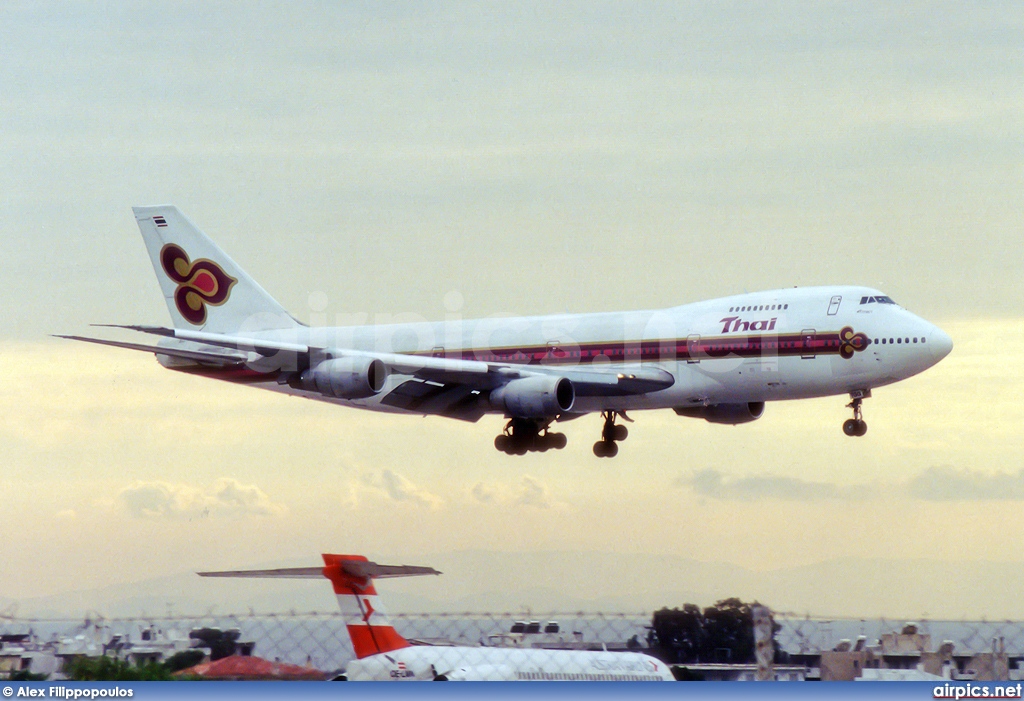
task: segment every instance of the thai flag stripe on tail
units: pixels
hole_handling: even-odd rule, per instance
[[[162,216],[155,216],[153,220],[157,227],[167,227],[166,219]]]

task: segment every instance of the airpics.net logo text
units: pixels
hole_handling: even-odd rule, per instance
[[[933,687],[933,697],[945,699],[972,699],[1013,698],[1020,699],[1024,690],[1024,684],[1020,683],[1013,685],[984,685],[972,683],[957,684],[952,682]]]

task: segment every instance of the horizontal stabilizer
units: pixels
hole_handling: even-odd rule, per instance
[[[207,577],[263,578],[284,578],[289,579],[324,578],[323,567],[312,567],[289,568],[260,570],[228,571],[197,572],[198,576]]]
[[[348,575],[361,579],[375,579],[427,575],[438,575],[442,573],[430,567],[399,565],[382,565],[374,562],[345,560],[340,563],[342,570]],[[198,572],[199,577],[269,578],[325,578],[324,567],[301,567],[276,569],[208,572]]]
[[[443,574],[431,567],[400,565],[383,565],[373,562],[347,561],[342,564],[342,569],[352,576],[378,579],[410,576],[433,575]]]
[[[156,346],[91,338],[71,335],[55,335],[55,337],[147,352],[198,362],[233,366],[244,364],[247,360],[247,356],[241,354],[209,352],[177,348]]]
[[[176,338],[180,340],[211,345],[244,352],[255,352],[265,356],[272,356],[280,352],[305,354],[318,349],[312,349],[306,344],[259,340],[254,338],[168,328],[156,326],[132,325],[105,325],[114,328],[122,328],[150,334]]]

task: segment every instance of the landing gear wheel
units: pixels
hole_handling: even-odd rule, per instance
[[[625,413],[608,410],[601,413],[604,420],[601,440],[594,444],[594,454],[599,457],[613,457],[617,455],[618,451],[617,441],[625,440],[628,435],[628,428],[623,425],[619,425],[615,423],[617,417],[621,417],[627,421],[631,421]]]
[[[867,425],[862,416],[862,405],[863,399],[870,396],[870,390],[858,390],[851,393],[852,402],[846,406],[853,410],[853,418],[846,420],[843,424],[843,431],[847,436],[856,437],[864,436],[867,431]]]
[[[506,425],[502,433],[494,439],[494,445],[496,449],[509,455],[525,455],[528,451],[543,452],[551,449],[558,450],[565,448],[567,444],[567,438],[563,433],[550,432],[547,427],[552,421],[513,418]]]
[[[561,433],[547,433],[545,436],[551,448],[556,450],[560,450],[565,448],[567,444],[567,437]]]

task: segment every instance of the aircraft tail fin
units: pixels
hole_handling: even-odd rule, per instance
[[[408,647],[409,643],[395,630],[381,604],[373,583],[374,579],[405,576],[436,575],[441,573],[432,568],[402,565],[381,565],[358,555],[323,554],[324,567],[289,568],[285,569],[217,572],[200,572],[199,576],[218,577],[326,578],[331,581],[357,658]]]
[[[156,273],[175,328],[189,329],[220,333],[296,328],[300,324],[174,205],[134,207],[133,211]]]

